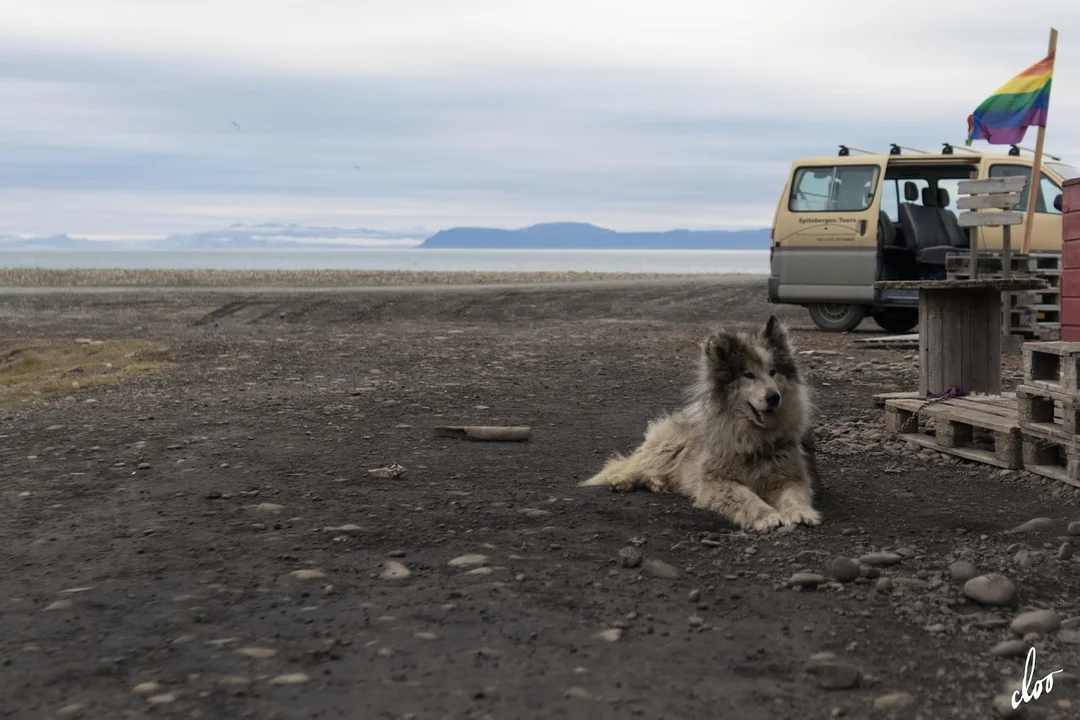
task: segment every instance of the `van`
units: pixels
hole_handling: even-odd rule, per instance
[[[1013,145],[1007,154],[989,154],[947,144],[937,154],[894,145],[887,154],[841,146],[838,155],[797,159],[792,165],[772,224],[768,301],[806,306],[815,325],[826,332],[851,332],[869,315],[885,331],[904,334],[918,323],[918,290],[875,289],[875,281],[945,278],[946,254],[970,250],[969,231],[959,225],[956,200],[959,181],[1012,176],[1031,177],[1033,156]],[[1061,252],[1062,182],[1080,176],[1080,170],[1044,153],[1029,252]],[[1003,241],[1002,228],[978,228],[978,249],[1001,250]],[[1020,253],[1025,225],[1013,225],[1011,249]],[[1026,188],[1016,209],[1026,214],[1029,193]]]

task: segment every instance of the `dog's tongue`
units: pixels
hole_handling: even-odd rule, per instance
[[[774,410],[767,410],[760,413],[760,416],[763,426],[769,429],[775,428],[777,426],[779,419],[778,413]]]

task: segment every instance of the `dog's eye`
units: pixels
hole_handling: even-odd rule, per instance
[[[747,379],[748,379],[752,380],[756,378],[755,377],[754,373],[750,372],[746,372],[742,375]]]
[[[776,371],[777,370],[773,369],[769,371],[770,378],[776,375]]]

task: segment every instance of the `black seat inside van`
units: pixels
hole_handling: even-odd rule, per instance
[[[950,198],[948,192],[945,188],[938,188],[937,195],[937,211],[945,230],[950,245],[956,248],[965,249],[970,247],[968,234],[961,226],[955,213],[948,209]]]
[[[947,209],[938,207],[939,194],[929,187],[923,189],[922,196],[923,205],[914,204],[919,197],[918,189],[914,182],[907,181],[904,188],[906,202],[900,204],[899,209],[900,224],[906,245],[915,253],[916,260],[919,264],[945,266],[947,253],[956,252],[957,246],[951,244],[949,231],[938,210],[949,213]]]

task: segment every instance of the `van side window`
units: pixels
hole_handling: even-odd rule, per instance
[[[799,168],[796,172],[788,207],[791,212],[858,212],[868,209],[873,202],[877,184],[879,167],[871,166],[836,166]]]
[[[883,183],[881,203],[880,209],[885,212],[891,221],[895,223],[899,222],[899,204],[906,202],[904,194],[904,185],[909,182],[914,183],[918,191],[918,199],[913,203],[921,206],[922,202],[923,189],[929,187],[929,182],[921,178],[887,178]]]
[[[1041,173],[1039,192],[1036,198],[1035,211],[1039,213],[1050,214],[1060,214],[1060,211],[1053,207],[1053,199],[1061,193],[1061,188],[1045,174]],[[1023,165],[1003,164],[995,164],[990,167],[989,178],[1021,176],[1030,179],[1032,168]],[[1029,186],[1026,186],[1021,195],[1020,202],[1013,210],[1026,211],[1027,207]]]

